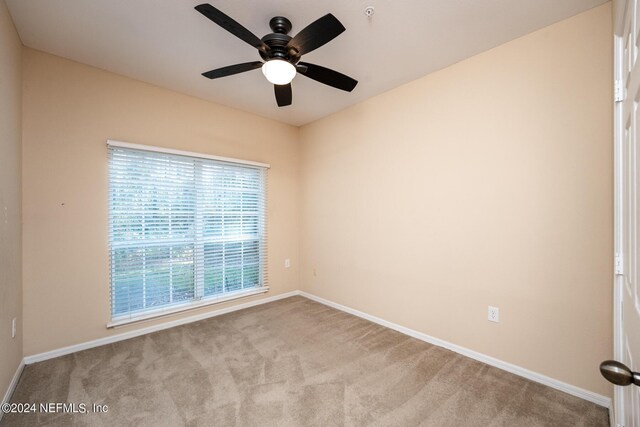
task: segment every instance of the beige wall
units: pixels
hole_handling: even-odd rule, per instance
[[[269,182],[269,270],[271,291],[260,298],[271,296],[298,288],[298,176],[299,152],[297,128],[224,107],[26,48],[24,52],[24,142],[23,146],[24,220],[24,310],[25,321],[24,354],[29,355],[151,325],[154,321],[115,330],[106,330],[105,325],[109,319],[109,283],[107,243],[107,161],[106,140],[110,138],[135,143],[160,146],[270,163]],[[284,258],[292,258],[292,268],[284,269]]]
[[[22,236],[21,221],[21,138],[22,97],[21,93],[22,83],[22,45],[4,2],[0,0],[0,399],[2,399],[22,358],[22,300],[21,257]],[[17,318],[17,333],[15,338],[11,338],[11,326],[13,318]]]
[[[612,345],[612,50],[611,5],[607,4],[444,69],[302,128],[301,199],[301,284],[306,291],[399,324],[598,393],[611,395],[611,389],[598,373],[599,362],[611,357]],[[500,307],[501,323],[487,322],[487,305]]]

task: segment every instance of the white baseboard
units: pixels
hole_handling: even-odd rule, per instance
[[[23,370],[25,366],[25,361],[26,360],[22,359],[19,364],[6,392],[1,403],[2,404],[9,403],[12,395],[17,385]],[[0,421],[2,418],[4,412],[0,411]]]
[[[65,347],[33,355],[27,356],[23,359],[25,364],[30,364],[62,356],[76,352],[112,343],[128,339],[177,326],[186,324],[209,318],[263,304],[297,295],[300,295],[298,290],[289,292],[232,306],[205,312],[191,316],[174,320],[151,326],[94,340]]]
[[[528,379],[564,392],[607,408],[611,408],[611,399],[607,397],[529,370],[524,368],[431,336],[337,303],[333,302],[303,291],[296,290],[278,295],[225,308],[211,311],[115,335],[46,352],[25,357],[22,362],[4,399],[12,393],[24,365],[42,361],[111,343],[182,325],[286,298],[293,296],[300,295],[317,302],[365,319],[415,338],[450,350],[465,356]]]
[[[300,290],[299,295],[328,306],[362,318],[418,339],[450,350],[465,356],[528,379],[605,407],[610,409],[611,403],[610,398],[549,377],[469,349],[428,335],[402,326],[337,303],[333,302]]]

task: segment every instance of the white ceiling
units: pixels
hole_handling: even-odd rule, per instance
[[[293,81],[293,105],[281,108],[276,107],[272,85],[267,82],[260,69],[216,80],[205,79],[199,73],[223,66],[260,59],[256,50],[219,27],[192,8],[202,1],[186,0],[6,0],[23,43],[27,46],[170,89],[294,125],[302,125],[513,39],[601,4],[608,0],[307,0],[209,0],[212,4],[261,37],[270,32],[268,20],[280,14],[293,22],[292,36],[316,19],[330,12],[340,20],[347,30],[328,44],[304,56],[303,60],[335,69],[360,81],[352,93],[334,89],[299,75]],[[367,6],[375,6],[375,15],[370,19],[363,13]]]

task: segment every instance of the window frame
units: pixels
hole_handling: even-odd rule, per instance
[[[109,283],[110,307],[109,311],[110,321],[106,324],[107,328],[113,328],[136,322],[154,319],[160,317],[170,315],[242,298],[261,294],[269,291],[267,269],[268,265],[267,236],[267,171],[271,168],[269,164],[258,162],[167,148],[130,143],[116,140],[107,140],[108,148],[119,148],[189,157],[197,159],[208,160],[240,166],[247,166],[264,170],[265,175],[263,182],[262,196],[264,201],[262,214],[264,223],[260,242],[264,241],[265,246],[263,255],[264,260],[259,261],[260,286],[225,292],[219,294],[206,296],[203,291],[201,296],[198,291],[198,277],[194,277],[194,298],[181,303],[174,303],[170,305],[151,308],[114,315],[112,305],[113,291],[113,270],[114,266],[111,259],[112,239],[110,234],[108,239],[110,271]],[[203,262],[195,271],[204,270],[204,260],[195,261],[198,255],[194,255],[194,263]],[[111,202],[108,199],[108,216],[110,225],[112,220]],[[111,181],[111,170],[109,165],[108,174],[108,180]],[[193,244],[198,245],[198,236],[195,236]],[[198,188],[198,181],[194,188]],[[202,220],[196,217],[196,221]]]

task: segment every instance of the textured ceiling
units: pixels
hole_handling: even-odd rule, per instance
[[[602,0],[361,0],[340,1],[262,0],[210,1],[217,7],[260,37],[270,32],[267,21],[275,15],[287,16],[293,23],[292,35],[326,13],[333,13],[348,30],[324,46],[304,56],[302,60],[335,69],[360,81],[352,93],[336,90],[299,75],[293,81],[293,105],[281,108],[276,107],[272,88],[259,69],[217,80],[208,80],[199,73],[231,64],[260,60],[256,50],[225,31],[192,9],[199,1],[180,0],[6,0],[23,43],[27,46],[163,87],[294,125],[305,124],[503,43],[606,2]],[[371,19],[363,13],[367,5],[376,8]]]

